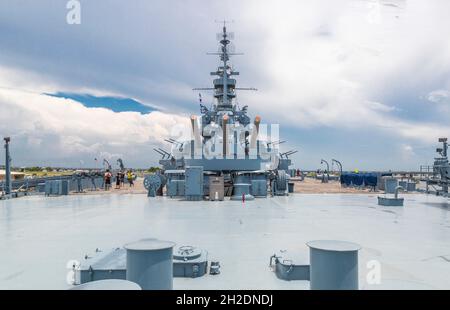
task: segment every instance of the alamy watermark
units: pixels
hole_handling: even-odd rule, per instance
[[[382,5],[379,0],[374,0],[376,1],[371,1],[367,3],[367,8],[369,11],[367,15],[367,19],[368,23],[373,24],[379,24],[382,22],[381,9]]]
[[[68,11],[66,16],[66,20],[67,24],[72,25],[77,25],[81,24],[81,2],[78,0],[69,0],[66,5],[66,7]]]
[[[369,271],[367,272],[366,279],[367,284],[372,285],[377,285],[381,284],[381,263],[377,260],[371,260],[367,262],[366,266]]]
[[[74,285],[77,284],[76,275],[79,270],[81,265],[79,261],[75,260],[69,260],[66,264],[66,268],[69,270],[66,276],[66,283],[70,285]]]
[[[238,123],[225,124],[221,126],[215,123],[209,123],[203,127],[193,119],[191,126],[180,124],[173,126],[170,131],[170,137],[173,142],[171,153],[175,159],[247,159],[255,159],[259,158],[266,161],[270,161],[279,151],[277,141],[279,141],[279,124],[260,124],[256,127],[253,123],[246,126]]]

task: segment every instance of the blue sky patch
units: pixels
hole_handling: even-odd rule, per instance
[[[142,114],[146,114],[150,113],[156,109],[145,105],[133,99],[129,98],[125,98],[108,96],[104,96],[100,97],[87,94],[80,94],[72,93],[58,92],[54,94],[45,94],[51,96],[61,98],[71,99],[81,103],[88,108],[105,108],[111,110],[115,112],[138,112]]]

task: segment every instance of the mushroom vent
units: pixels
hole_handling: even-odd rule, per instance
[[[193,246],[192,246],[186,245],[188,246],[181,246],[177,248],[174,252],[173,256],[174,260],[188,261],[191,260],[198,259],[201,255],[202,254],[201,250]]]

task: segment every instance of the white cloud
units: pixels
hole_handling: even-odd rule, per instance
[[[386,112],[390,112],[396,110],[396,108],[392,106],[388,106],[384,104],[377,102],[371,101],[367,101],[366,104],[371,110],[375,111]]]
[[[441,1],[397,1],[395,6],[386,6],[384,2],[379,2],[379,22],[367,18],[373,8],[366,5],[369,1],[350,0],[346,1],[286,1],[281,5],[268,0],[257,11],[253,8],[260,2],[247,2],[243,9],[250,22],[252,30],[258,29],[263,46],[254,57],[255,68],[260,71],[264,84],[257,95],[241,94],[245,101],[279,123],[285,122],[300,127],[311,127],[358,128],[372,126],[381,129],[387,128],[386,135],[431,142],[434,137],[450,133],[447,123],[413,121],[402,115],[402,108],[385,104],[378,99],[400,87],[407,92],[412,92],[438,77],[441,83],[450,80],[450,45],[447,39],[450,22],[444,12],[450,9],[450,3]],[[327,36],[321,35],[327,28]],[[404,101],[398,104],[408,105]]]
[[[0,132],[4,135],[12,135],[12,146],[19,144],[21,150],[20,154],[15,154],[17,159],[30,162],[45,162],[49,160],[56,160],[66,165],[74,165],[82,159],[92,167],[94,158],[109,158],[118,157],[123,155],[125,160],[132,158],[133,163],[144,166],[154,164],[157,157],[151,148],[162,145],[164,138],[170,137],[171,129],[177,124],[182,123],[188,125],[188,118],[157,112],[143,115],[135,112],[128,112],[116,113],[107,109],[99,108],[87,108],[73,100],[53,97],[37,93],[10,89],[0,89]]]
[[[450,104],[450,91],[446,90],[434,90],[428,94],[427,99],[431,102],[441,104]]]
[[[412,157],[416,155],[412,146],[410,145],[404,144],[400,146],[402,147],[401,148],[402,156],[404,160],[408,160],[412,158]]]
[[[47,75],[43,72],[38,73],[31,71],[18,68],[13,68],[5,66],[0,66],[0,89],[21,90],[19,91],[38,94],[43,93],[55,93],[62,91],[77,93],[88,94],[95,96],[103,96],[124,97],[124,95],[118,92],[113,91],[87,87],[75,87],[69,83],[56,79],[52,76]]]

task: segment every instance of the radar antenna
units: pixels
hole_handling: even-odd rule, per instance
[[[242,88],[236,87],[236,80],[231,76],[237,76],[240,72],[235,71],[229,63],[230,56],[239,55],[244,55],[241,53],[234,53],[234,46],[231,41],[234,37],[234,34],[227,31],[227,20],[217,21],[216,22],[223,23],[222,32],[216,35],[220,43],[218,52],[210,53],[206,53],[209,55],[218,55],[221,62],[221,64],[215,72],[211,72],[211,76],[218,76],[214,81],[214,87],[209,88],[194,88],[195,91],[214,90],[214,96],[217,100],[218,103],[214,111],[233,111],[235,108],[235,104],[233,104],[233,99],[236,99],[236,90],[247,90],[256,91],[256,88]],[[208,111],[202,105],[201,98],[200,98],[201,111],[206,112]]]

